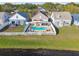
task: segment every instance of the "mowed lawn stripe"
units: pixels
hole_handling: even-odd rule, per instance
[[[0,36],[0,48],[28,48],[26,49],[33,48],[35,49],[40,48],[53,49],[64,50],[62,49],[66,50],[64,49],[73,50],[79,50],[79,28],[75,26],[70,26],[68,27],[64,27],[59,29],[60,31],[58,35],[54,36],[46,36],[48,35],[44,36],[46,35],[40,36],[36,35],[35,37],[35,35],[31,36]]]

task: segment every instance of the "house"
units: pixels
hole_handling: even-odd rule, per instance
[[[37,14],[32,17],[32,22],[30,22],[30,25],[27,31],[30,32],[32,32],[36,34],[46,34],[46,32],[49,36],[51,34],[56,35],[56,30],[52,23],[50,22],[49,21],[49,17],[45,14],[39,11]]]
[[[13,14],[9,19],[10,24],[21,25],[22,25],[26,24],[27,21],[28,23],[29,19],[28,13],[21,12],[17,12]]]
[[[4,23],[8,22],[9,14],[6,12],[0,12],[0,25],[4,24]]]
[[[48,18],[49,19],[47,15],[41,12],[39,12],[32,17],[32,22],[44,22],[42,21],[47,22],[48,22]]]
[[[53,23],[56,27],[60,27],[67,26],[71,25],[72,18],[70,13],[68,12],[52,12],[51,18]]]
[[[73,24],[79,26],[79,14],[72,14],[72,18]]]

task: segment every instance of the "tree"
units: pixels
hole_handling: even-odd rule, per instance
[[[65,5],[57,3],[55,5],[55,11],[63,11],[64,10],[63,7]]]
[[[31,9],[36,9],[38,7],[34,4],[30,4],[26,3],[25,6],[26,8]]]
[[[0,7],[0,12],[3,11],[2,6],[1,4]]]
[[[3,6],[3,11],[10,12],[14,10],[13,8],[15,7],[10,3],[5,3]]]
[[[72,13],[79,13],[79,7],[74,4],[70,3],[71,4],[68,4],[64,6],[64,11],[68,11]]]
[[[47,10],[52,12],[53,11],[63,11],[63,5],[58,3],[54,4],[56,3],[46,3],[41,6]]]

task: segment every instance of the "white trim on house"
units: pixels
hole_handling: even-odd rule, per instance
[[[74,25],[75,25],[79,26],[79,22],[75,21],[74,20]]]
[[[10,16],[9,20],[26,20],[26,18],[17,13],[15,14],[11,17]],[[17,16],[19,17],[16,17]]]

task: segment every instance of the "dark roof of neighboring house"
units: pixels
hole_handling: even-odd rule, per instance
[[[17,13],[26,18],[28,18],[29,17],[28,13],[21,12],[17,12]]]
[[[25,18],[29,18],[29,17],[28,13],[22,12],[15,12],[11,14],[10,17],[17,13]]]
[[[79,14],[72,14],[72,19],[78,21],[79,21]]]
[[[72,18],[70,13],[68,12],[52,12],[52,15],[51,16],[56,20],[71,20]]]
[[[30,17],[29,19],[29,14],[25,12],[13,12],[10,16],[10,18],[16,14],[18,14],[25,18],[26,18],[27,21],[29,21]]]

